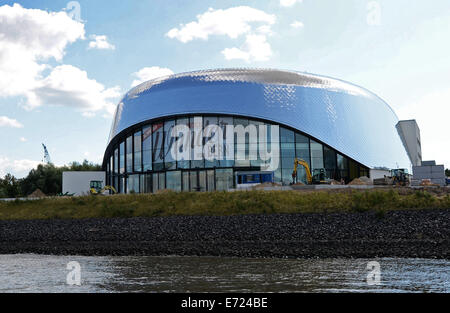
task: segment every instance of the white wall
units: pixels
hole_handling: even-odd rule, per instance
[[[372,180],[380,178],[384,178],[384,176],[390,176],[390,171],[386,170],[376,169],[370,169],[370,179]]]
[[[73,194],[77,196],[88,194],[90,193],[90,181],[103,181],[103,187],[105,186],[106,176],[105,172],[98,171],[80,172],[71,171],[69,172],[63,172],[62,179],[62,192],[63,194],[67,192],[70,194]]]

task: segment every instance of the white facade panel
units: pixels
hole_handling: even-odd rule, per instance
[[[62,193],[64,194],[66,193],[73,194],[76,196],[78,196],[90,194],[90,181],[101,181],[103,187],[105,186],[106,176],[105,172],[101,171],[97,171],[81,172],[69,171],[71,172],[63,172],[62,183]]]

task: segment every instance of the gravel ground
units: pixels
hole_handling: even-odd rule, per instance
[[[383,218],[373,213],[345,213],[289,214],[232,216],[181,216],[157,218],[62,220],[0,221],[0,254],[29,253],[64,255],[192,255],[255,257],[353,257],[357,258],[390,257],[450,258],[450,209],[445,210],[401,211],[388,212]]]

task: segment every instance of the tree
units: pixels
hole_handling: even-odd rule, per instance
[[[446,169],[445,171],[445,175],[448,177],[450,177],[450,169]]]
[[[20,193],[20,180],[19,180],[12,175],[8,173],[2,180],[0,177],[0,197],[5,198],[12,198],[17,197]]]
[[[65,168],[65,171],[100,171],[102,170],[101,165],[92,163],[85,159],[82,164],[79,163],[75,161],[69,164],[69,166]]]
[[[21,186],[21,190],[23,195],[28,195],[35,191],[38,188],[47,195],[55,195],[61,192],[62,188],[62,177],[63,167],[57,167],[52,164],[39,164],[36,169],[32,169],[29,173],[27,177],[23,179]]]
[[[92,163],[85,159],[81,164],[75,161],[64,166],[58,167],[52,164],[39,164],[36,168],[31,170],[27,176],[27,177],[20,179],[15,178],[12,174],[7,174],[2,180],[0,177],[0,198],[4,198],[6,197],[11,198],[23,196],[27,196],[34,192],[38,188],[47,195],[56,195],[62,192],[62,173],[65,171],[102,171],[101,165]]]

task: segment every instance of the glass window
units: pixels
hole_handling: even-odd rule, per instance
[[[182,183],[182,190],[184,191],[188,191],[190,190],[189,181],[189,173],[188,171],[184,171],[182,175],[183,180]]]
[[[358,164],[355,162],[351,160],[349,160],[349,169],[350,175],[349,179],[352,180],[359,177],[359,173]]]
[[[198,179],[197,171],[191,171],[190,174],[190,191],[200,191]]]
[[[280,142],[284,142],[289,143],[294,142],[294,132],[285,128],[281,127],[280,128]]]
[[[311,163],[310,161],[309,138],[301,134],[295,132],[295,136],[296,156],[299,160],[303,160],[308,163],[309,167]],[[302,166],[298,166],[297,171],[297,181],[305,184],[309,183],[307,181],[306,169]]]
[[[337,174],[336,153],[334,150],[324,146],[324,163],[327,174],[327,177],[333,179],[339,179],[338,175]]]
[[[158,173],[153,173],[152,176],[152,182],[153,192],[155,193],[159,190],[159,186]]]
[[[166,188],[172,190],[177,191],[181,191],[181,171],[168,171],[166,174]]]
[[[255,160],[255,155],[254,153],[250,161],[250,166],[255,168],[259,171],[264,162],[261,160],[259,150],[261,149],[260,145],[260,141],[266,143],[267,143],[267,131],[266,129],[266,133],[262,133],[263,129],[259,126],[263,126],[266,125],[262,122],[254,120],[249,120],[249,125],[253,125],[256,127],[257,133],[256,142],[256,146],[253,146],[257,149],[256,154],[256,158]],[[270,151],[270,147],[268,147],[267,151]],[[249,157],[251,155],[250,151],[249,153]]]
[[[214,170],[208,170],[207,173],[207,190],[210,191],[214,191],[215,189],[215,185]]]
[[[142,136],[142,132],[140,131],[139,131],[134,134],[134,171],[136,172],[140,172],[142,169],[141,163],[142,159],[141,155],[142,147],[142,139],[141,141]]]
[[[208,116],[203,117],[204,129],[209,125],[218,125],[218,118],[216,117]],[[211,161],[205,160],[205,167],[211,168],[214,167],[218,167],[219,165],[219,160],[215,160]],[[205,143],[212,138],[215,134],[216,133],[211,133],[211,136],[207,138],[204,138],[204,143]],[[212,151],[213,153],[216,151]]]
[[[164,130],[164,124],[162,123],[157,123],[152,125],[153,129],[152,134],[152,139],[153,145],[152,149],[153,155],[153,170],[157,171],[159,170],[163,170],[164,162],[164,133],[163,128]]]
[[[231,189],[234,187],[233,176],[233,170],[231,169],[216,169],[216,190],[226,190]]]
[[[339,154],[337,154],[337,164],[339,171],[340,179],[344,179],[344,181],[348,182],[348,175],[349,177],[348,168],[348,159],[343,156]]]
[[[186,169],[190,167],[190,160],[181,160],[177,162],[177,168],[182,169]],[[183,118],[181,119],[177,119],[176,124],[179,125],[184,125],[190,128],[191,128],[189,122],[189,118]],[[178,147],[180,150],[180,152],[184,151],[186,151],[181,149],[186,149],[186,147],[191,143],[186,140],[183,140],[183,145],[182,147]],[[190,138],[186,138],[184,139],[188,139]],[[179,134],[180,136],[182,135],[180,134]],[[181,138],[177,139],[180,140],[180,139]]]
[[[281,179],[283,185],[289,185],[292,181],[292,173],[294,169],[295,153],[295,145],[293,142],[291,143],[282,142],[280,145],[281,145],[281,157],[282,175]]]
[[[248,144],[239,144],[235,142],[235,167],[248,167],[250,166],[250,162],[248,152]]]
[[[227,125],[233,125],[233,118],[231,117],[220,117],[218,120],[218,124],[221,128],[223,133],[223,160],[219,160],[219,166],[222,167],[232,167],[234,164],[234,145],[233,140],[235,138],[227,138],[226,129]],[[227,155],[229,150],[233,151],[231,153],[232,157],[229,159],[226,158]],[[234,133],[232,136],[234,137]]]
[[[123,194],[124,192],[125,194],[125,179],[122,175],[119,180],[120,186],[119,190],[120,190],[119,192]]]
[[[148,171],[152,170],[152,136],[151,138],[152,132],[152,126],[148,126],[143,128],[142,156],[143,164],[143,171]]]
[[[176,169],[176,156],[172,155],[172,147],[175,143],[175,138],[171,136],[172,131],[175,125],[175,121],[173,120],[169,120],[171,121],[166,121],[164,124],[164,148],[165,160],[164,158],[165,164],[165,169],[168,170],[172,169]]]
[[[126,173],[125,172],[125,143],[123,142],[120,143],[119,152],[119,162],[120,174]]]
[[[274,182],[276,183],[280,183],[282,182],[281,167],[280,165],[277,170],[274,173]]]
[[[166,189],[166,178],[165,174],[167,173],[159,173],[158,176],[159,189],[161,190]]]
[[[133,138],[134,137],[130,136],[126,139],[126,169],[127,173],[129,173],[133,171],[133,157],[132,159],[133,153],[132,149],[133,147]]]
[[[206,172],[204,171],[191,171],[190,174],[190,186],[191,191],[206,191]]]
[[[194,129],[203,129],[203,127],[202,123],[197,125],[196,126],[195,121],[199,122],[203,120],[202,119],[191,117],[189,120],[191,132],[191,168],[204,168],[204,163],[203,154],[202,152],[201,160],[195,160],[194,154],[195,152],[195,146],[199,146],[199,145],[203,147],[203,140],[201,132],[199,132],[196,137],[195,134]]]
[[[129,175],[127,179],[127,185],[126,183],[127,189],[127,193],[139,193],[140,190],[139,185],[139,174],[135,174],[133,175]]]
[[[343,156],[339,154],[337,154],[337,161],[338,167],[340,170],[344,170],[348,169],[348,165],[347,158],[346,158]]]
[[[165,173],[154,173],[153,176],[153,192],[157,192],[158,190],[162,190],[166,188],[165,181]]]
[[[143,193],[151,193],[152,191],[152,175],[150,174],[144,174],[140,175],[140,192]]]
[[[302,159],[310,164],[310,159],[309,142],[309,138],[303,135],[297,133],[295,134],[296,144],[296,156],[298,159]]]
[[[119,151],[117,147],[114,151],[114,173],[118,174],[119,172]]]
[[[310,141],[311,151],[311,170],[324,168],[323,157],[323,149],[322,144],[318,143],[313,140]]]

